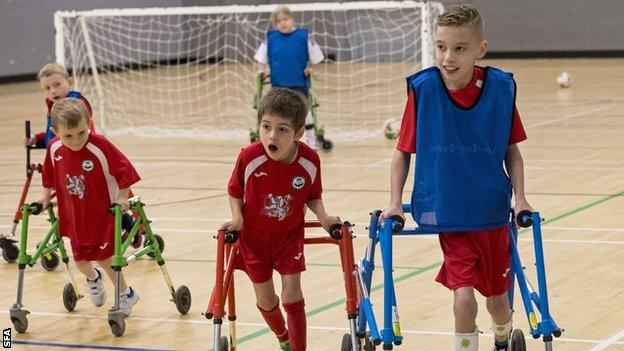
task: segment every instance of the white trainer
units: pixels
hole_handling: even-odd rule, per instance
[[[139,296],[133,288],[129,286],[126,292],[120,295],[120,304],[119,308],[122,313],[127,317],[129,317],[132,311],[133,306],[138,302]]]
[[[104,287],[103,280],[102,272],[98,269],[94,268],[97,274],[96,280],[87,279],[88,290],[92,302],[96,307],[100,307],[104,305],[106,301],[106,292]]]

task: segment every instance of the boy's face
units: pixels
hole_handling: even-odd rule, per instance
[[[292,17],[285,13],[279,13],[276,19],[275,24],[276,29],[282,33],[289,33],[293,31],[294,27],[294,22]]]
[[[453,90],[457,90],[463,88],[471,81],[476,60],[482,58],[485,54],[487,47],[487,41],[477,38],[473,28],[467,25],[462,26],[438,26],[435,33],[436,47],[436,63],[442,74],[443,79],[448,89]]]
[[[40,82],[41,86],[44,90],[47,98],[50,100],[55,102],[64,98],[66,98],[73,84],[73,80],[71,77],[67,78],[59,74],[54,74],[47,77],[40,78]]]
[[[262,118],[259,130],[260,140],[266,152],[272,160],[283,162],[291,162],[296,152],[297,148],[295,141],[299,139],[303,134],[305,128],[301,127],[297,132],[293,126],[291,120],[276,116],[265,114]]]
[[[81,150],[88,141],[89,131],[89,126],[86,118],[82,118],[76,127],[71,128],[61,123],[53,130],[55,134],[59,137],[63,145],[67,147],[73,151],[77,151]]]

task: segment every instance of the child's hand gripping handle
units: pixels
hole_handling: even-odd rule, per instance
[[[352,225],[347,221],[343,222],[345,223],[336,223],[331,226],[328,231],[330,236],[334,239],[338,240],[342,239],[342,229],[344,225],[348,228]]]
[[[525,228],[531,227],[533,225],[532,212],[528,210],[524,210],[522,211],[516,215],[516,220],[519,226]]]
[[[37,215],[41,213],[44,209],[44,207],[42,203],[38,202],[34,202],[29,205],[28,212],[33,215]]]
[[[403,230],[405,224],[405,220],[401,216],[395,215],[392,216],[387,219],[392,221],[391,228],[393,233],[395,233],[399,232]]]
[[[230,232],[226,232],[224,238],[226,243],[231,244],[235,243],[238,240],[240,232],[238,230],[234,230]]]

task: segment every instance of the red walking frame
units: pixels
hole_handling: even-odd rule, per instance
[[[227,233],[223,230],[219,230],[216,236],[217,242],[217,247],[215,275],[215,284],[208,304],[205,313],[206,318],[213,319],[214,328],[213,351],[236,351],[236,326],[235,289],[233,280],[235,256],[239,254],[238,232]],[[338,244],[346,296],[346,310],[351,332],[343,336],[343,344],[348,343],[354,345],[359,341],[356,332],[356,323],[358,311],[359,299],[357,284],[357,267],[354,260],[352,226],[348,221],[341,224],[337,224],[331,228],[329,236],[315,237],[308,237],[304,238],[304,244]],[[223,318],[227,315],[229,330],[229,337],[221,336],[221,327],[223,323]],[[305,228],[316,228],[321,227],[320,222],[305,222]],[[227,314],[224,309],[227,302]]]

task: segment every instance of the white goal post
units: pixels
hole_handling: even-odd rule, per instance
[[[98,131],[111,135],[131,134],[149,137],[183,137],[217,139],[245,138],[249,129],[255,126],[256,118],[252,105],[256,72],[253,56],[270,27],[270,14],[278,5],[267,5],[124,9],[98,9],[87,11],[59,11],[54,14],[56,61],[67,66],[76,79],[78,88],[91,102]],[[319,102],[318,119],[331,139],[356,139],[382,135],[381,124],[390,117],[400,118],[406,95],[405,76],[434,64],[434,23],[443,6],[436,2],[394,1],[372,1],[365,2],[291,4],[295,25],[308,29],[312,37],[320,46],[327,59],[314,67],[314,86]]]

